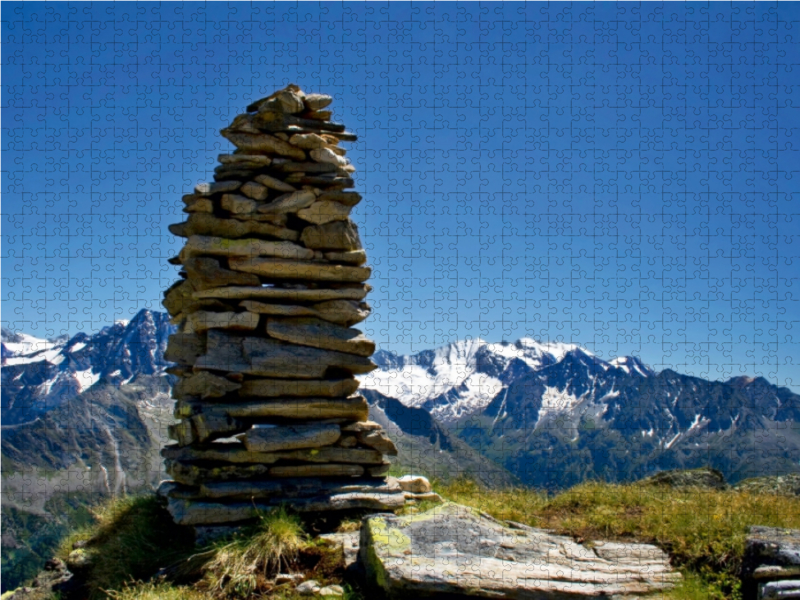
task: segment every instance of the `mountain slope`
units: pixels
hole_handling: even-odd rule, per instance
[[[666,370],[657,375],[605,362],[577,349],[558,362],[513,381],[504,393],[495,397],[480,413],[455,423],[454,430],[470,445],[503,465],[527,484],[554,489],[565,488],[591,477],[610,481],[631,481],[663,469],[711,466],[720,470],[731,483],[756,475],[800,472],[800,397],[785,388],[779,388],[762,379],[712,382]]]
[[[109,495],[154,488],[165,476],[159,450],[166,442],[167,425],[172,422],[172,403],[168,378],[162,375],[137,375],[129,383],[118,385],[101,381],[86,391],[64,402],[31,422],[3,428],[2,435],[2,588],[7,589],[30,577],[52,553],[53,548],[63,533],[88,521],[88,508]]]
[[[168,337],[175,330],[165,313],[142,310],[130,322],[120,321],[93,334],[79,333],[70,339],[62,336],[53,340],[44,340],[3,330],[1,347],[3,379],[1,407],[1,418],[4,426],[31,421],[86,390],[102,379],[110,384],[121,384],[140,374],[159,374],[170,364],[162,359]]]
[[[379,423],[387,432],[398,448],[399,456],[391,458],[395,468],[425,475],[431,478],[446,481],[451,481],[461,476],[466,476],[492,488],[502,488],[519,484],[518,480],[505,469],[477,452],[449,431],[425,410],[417,407],[407,407],[397,400],[386,397],[373,390],[362,392],[370,404],[370,419]]]

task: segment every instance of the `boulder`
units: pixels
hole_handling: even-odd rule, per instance
[[[303,99],[306,108],[310,110],[320,110],[331,104],[333,99],[331,96],[322,94],[306,94]]]
[[[222,312],[198,311],[188,315],[185,321],[183,329],[184,333],[198,333],[206,331],[210,329],[222,329],[244,331],[251,331],[255,330],[259,322],[259,315],[254,313],[246,312],[234,312],[230,311]]]
[[[271,464],[281,461],[315,463],[347,463],[371,465],[382,463],[382,454],[374,450],[358,448],[343,448],[335,446],[272,452],[257,452],[249,451],[240,443],[211,443],[199,448],[188,446],[169,445],[162,449],[161,454],[164,458],[189,462],[217,461],[233,463]]]
[[[195,290],[201,290],[226,285],[260,286],[260,280],[256,275],[238,272],[222,268],[218,259],[210,257],[193,257],[187,259],[183,262],[184,268],[191,279]]]
[[[236,214],[250,214],[254,212],[259,204],[256,201],[241,195],[235,194],[226,194],[222,196],[220,204],[223,209]]]
[[[351,208],[338,202],[328,201],[317,201],[308,207],[301,210],[297,213],[300,218],[316,225],[320,225],[339,220],[344,220],[349,218]]]
[[[295,187],[278,179],[265,174],[263,174],[256,177],[255,181],[264,186],[277,191],[288,192],[292,192],[297,191]]]
[[[367,262],[366,252],[363,250],[352,250],[354,251],[338,252],[324,252],[324,259],[333,262],[341,262],[354,265],[362,265]]]
[[[286,316],[310,316],[317,317],[330,322],[348,327],[363,320],[370,314],[371,310],[367,304],[344,300],[332,301],[319,303],[310,307],[306,306],[267,303],[248,300],[241,303],[241,307],[252,313]]]
[[[181,260],[185,261],[189,258],[196,255],[208,255],[224,257],[242,257],[265,256],[287,259],[298,259],[305,260],[313,258],[314,252],[297,244],[285,241],[280,242],[248,238],[232,240],[218,237],[193,235],[189,237],[180,254]]]
[[[384,481],[366,478],[358,479],[351,478],[343,479],[332,478],[319,480],[310,480],[306,478],[283,478],[276,479],[224,482],[209,482],[201,485],[200,490],[203,496],[211,499],[236,498],[248,499],[253,498],[264,499],[281,497],[289,498],[313,497],[322,494],[332,495],[352,493],[391,494],[397,494],[400,490],[396,482],[390,480]]]
[[[246,182],[241,189],[241,193],[254,200],[261,201],[265,200],[269,193],[269,188],[260,184],[253,182]]]
[[[344,558],[344,565],[345,569],[349,569],[355,565],[358,557],[360,532],[356,531],[351,532],[333,533],[319,535],[318,538],[325,541],[332,546],[342,551]]]
[[[398,452],[394,443],[383,430],[374,430],[376,431],[359,432],[356,437],[359,443],[377,450],[387,455],[396,456]]]
[[[295,212],[301,209],[311,206],[316,200],[316,196],[312,191],[306,190],[298,190],[300,191],[289,192],[280,196],[268,203],[258,207],[258,212],[264,214],[276,214]]]
[[[182,525],[198,525],[231,523],[252,521],[265,512],[282,504],[299,512],[318,512],[363,509],[377,511],[392,511],[403,507],[406,503],[402,493],[384,494],[350,492],[310,498],[288,499],[278,498],[270,502],[208,502],[170,498],[167,507],[175,522]]]
[[[301,240],[307,248],[323,250],[356,250],[361,249],[361,243],[357,227],[350,219],[345,220],[338,220],[322,225],[306,227],[301,234]]]
[[[417,494],[432,492],[432,487],[429,481],[426,477],[417,475],[406,475],[398,478],[398,482],[402,490],[406,492],[411,492]]]
[[[202,370],[201,372],[179,379],[173,388],[173,397],[177,399],[196,396],[204,399],[209,398],[218,398],[235,391],[239,389],[241,385],[223,377],[218,376]]]
[[[231,464],[212,466],[206,466],[176,461],[167,459],[165,463],[166,471],[176,482],[186,485],[195,486],[210,482],[237,481],[251,479],[268,475],[270,470],[270,466],[247,464],[243,465]]]
[[[263,167],[267,167],[271,164],[271,160],[268,156],[255,154],[251,155],[243,154],[218,154],[218,159],[221,164],[256,164]]]
[[[176,418],[191,417],[195,419],[205,415],[207,419],[221,420],[227,418],[235,421],[239,418],[308,419],[316,420],[329,419],[364,420],[368,415],[368,404],[364,396],[354,396],[346,398],[294,398],[266,399],[262,401],[242,403],[205,403],[186,401],[180,401],[176,403],[174,414]],[[224,432],[228,434],[243,432],[241,427]],[[194,441],[205,441],[205,439],[198,439]]]
[[[198,335],[190,333],[176,333],[169,336],[168,345],[163,357],[167,361],[191,365],[202,355],[206,353],[206,340]]]
[[[300,235],[298,231],[286,228],[278,224],[247,219],[242,216],[238,218],[223,219],[207,213],[196,213],[190,215],[186,222],[169,226],[173,234],[183,237],[188,237],[194,235],[218,237],[234,239],[256,236],[270,237],[290,241],[297,241]]]
[[[194,414],[176,424],[168,426],[168,436],[182,446],[194,443],[201,443],[228,436],[242,432],[247,429],[248,425],[238,420],[234,415],[225,413],[221,411],[217,411],[204,414]],[[176,413],[177,407],[181,403],[176,403]]]
[[[468,507],[447,503],[424,513],[406,516],[375,515],[362,521],[359,557],[366,568],[368,581],[391,597],[450,597],[556,599],[609,597],[630,599],[669,589],[682,577],[670,568],[668,556],[654,545],[596,541],[582,546],[568,537],[554,535],[539,529],[510,529]]]
[[[362,199],[361,193],[355,192],[346,192],[338,190],[333,191],[326,191],[321,194],[318,199],[320,201],[333,201],[352,207],[359,203]]]
[[[364,475],[364,467],[352,464],[332,464],[295,465],[279,466],[270,468],[270,475],[276,477],[336,477],[349,476],[356,477]]]
[[[190,214],[209,213],[213,213],[214,207],[213,202],[208,198],[196,198],[186,202],[187,206],[182,211]]]
[[[211,183],[201,183],[195,186],[195,194],[199,196],[209,196],[220,193],[234,191],[240,188],[242,182],[236,181],[218,181]]]
[[[291,145],[271,135],[264,133],[234,132],[228,129],[223,129],[220,133],[240,150],[252,153],[272,153],[293,158],[297,160],[304,160],[305,154],[302,150]]]
[[[369,315],[371,311],[371,307],[366,302],[357,302],[350,300],[334,300],[315,304],[312,307],[322,319],[345,326],[351,326],[366,319]]]

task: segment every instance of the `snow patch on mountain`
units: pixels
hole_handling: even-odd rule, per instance
[[[576,396],[565,391],[560,390],[556,387],[546,387],[541,399],[541,407],[539,411],[539,423],[547,415],[571,411],[585,398]]]
[[[24,333],[15,333],[3,328],[2,333],[3,356],[9,356],[20,357],[38,354],[56,349],[57,353],[64,345],[63,339],[57,340],[49,340],[40,338]]]
[[[571,353],[577,353],[595,360],[593,355],[574,344],[558,343],[542,343],[530,338],[524,338],[512,343],[507,342],[491,343],[478,338],[457,341],[438,348],[403,357],[387,351],[377,352],[373,358],[380,368],[363,377],[360,387],[376,391],[386,396],[397,399],[407,406],[424,408],[443,422],[451,422],[483,410],[514,381],[523,376],[560,362]]]

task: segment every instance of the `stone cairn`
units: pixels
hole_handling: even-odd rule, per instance
[[[166,291],[164,303],[179,331],[170,337],[165,357],[177,365],[167,370],[179,379],[173,390],[177,423],[169,428],[170,438],[176,442],[162,450],[170,480],[158,489],[176,522],[204,529],[245,522],[256,517],[259,511],[285,504],[301,512],[360,509],[393,511],[414,495],[395,479],[386,477],[390,465],[384,456],[397,454],[395,446],[378,424],[368,421],[368,404],[363,396],[354,395],[360,383],[353,377],[373,370],[374,343],[352,326],[368,317],[371,308],[363,301],[370,288],[365,282],[371,274],[356,226],[348,216],[360,199],[351,176],[355,170],[338,143],[357,139],[340,124],[331,122],[330,95],[305,94],[295,84],[253,103],[220,133],[237,147],[233,153],[220,155],[213,182],[201,184],[183,199],[188,220],[169,227],[174,235],[189,238],[178,256],[169,261],[182,266],[181,279]]]

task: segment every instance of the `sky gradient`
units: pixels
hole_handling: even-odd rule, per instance
[[[250,102],[294,81],[305,90],[333,94],[334,117],[360,136],[348,149],[363,200],[354,212],[373,270],[372,315],[362,327],[382,348],[406,354],[472,336],[497,341],[523,337],[577,343],[605,359],[634,354],[657,370],[667,368],[715,380],[749,374],[800,390],[800,209],[799,142],[800,6],[796,3],[466,3],[2,3],[2,325],[43,337],[94,330],[145,308],[160,310],[161,292],[176,279],[177,269],[166,262],[183,244],[166,227],[184,218],[180,196],[211,176],[218,155],[233,148],[218,132]]]

